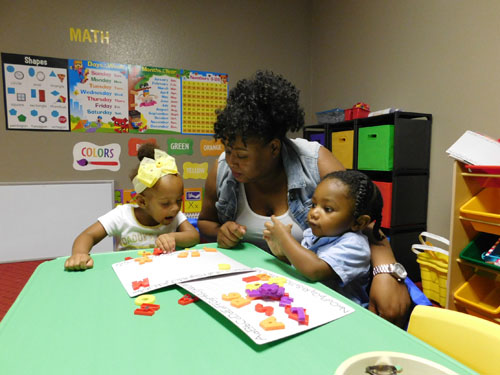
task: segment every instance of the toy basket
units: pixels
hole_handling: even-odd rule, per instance
[[[339,108],[335,108],[326,111],[318,112],[316,114],[317,120],[319,124],[336,123],[344,121],[344,110]]]
[[[445,238],[428,232],[422,232],[419,236],[420,244],[416,244],[412,245],[412,250],[417,256],[417,261],[420,266],[423,292],[430,300],[434,301],[444,308],[446,304],[447,294],[447,283],[448,267],[449,251],[433,245],[429,240],[430,239],[440,242],[448,247],[450,242]]]

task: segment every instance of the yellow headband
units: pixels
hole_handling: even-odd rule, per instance
[[[145,157],[143,159],[140,164],[137,175],[133,180],[133,184],[136,192],[141,193],[147,188],[153,187],[160,178],[168,174],[178,174],[178,170],[174,158],[163,151],[155,148],[155,160]]]

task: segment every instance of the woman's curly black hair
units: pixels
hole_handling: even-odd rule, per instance
[[[226,144],[230,145],[235,141],[236,137],[241,136],[244,143],[249,138],[258,138],[266,142],[270,141],[275,138],[284,139],[288,130],[296,131],[302,128],[304,124],[304,112],[299,103],[299,90],[282,76],[269,71],[257,71],[253,78],[240,80],[234,88],[230,90],[225,108],[217,111],[217,119],[214,125],[214,139],[222,139]]]
[[[322,180],[329,179],[337,179],[344,183],[348,188],[349,195],[354,200],[355,204],[353,215],[355,219],[362,215],[366,215],[370,216],[371,221],[375,221],[373,229],[373,234],[376,239],[380,241],[382,237],[380,233],[380,227],[382,219],[383,198],[378,188],[366,174],[355,170],[347,170],[345,171],[338,171],[330,173],[324,176]]]

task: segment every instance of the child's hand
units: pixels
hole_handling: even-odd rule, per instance
[[[175,237],[170,233],[166,233],[168,234],[163,234],[158,237],[156,241],[156,246],[161,249],[164,253],[171,253],[175,250],[176,246],[176,242]]]
[[[276,256],[280,258],[286,258],[286,253],[285,253],[281,244],[281,239],[287,235],[291,235],[292,224],[285,225],[273,216],[271,218],[272,222],[265,222],[265,228],[266,228],[263,232],[263,237],[266,241],[272,253]]]
[[[71,256],[66,260],[65,265],[65,269],[72,271],[81,270],[85,270],[93,267],[94,263],[93,259],[91,258],[89,254],[82,254],[78,253],[80,254],[75,254]]]

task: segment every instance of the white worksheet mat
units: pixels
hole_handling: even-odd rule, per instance
[[[302,283],[264,269],[255,268],[253,272],[241,274],[237,274],[179,283],[178,285],[195,295],[210,305],[237,326],[257,344],[264,344],[314,328],[332,321],[354,312],[353,308],[341,302],[335,298]],[[249,284],[259,283],[263,284],[269,282],[264,280],[247,282],[242,279],[261,274],[266,274],[273,278],[283,278],[287,281],[282,285],[289,298],[293,298],[291,307],[301,307],[305,309],[305,313],[308,317],[308,325],[301,324],[297,321],[290,318],[284,307],[279,306],[281,301],[256,298],[247,305],[240,307],[232,307],[231,302],[223,299],[223,294],[226,298],[232,293],[238,293],[242,298],[247,296],[246,290]],[[259,323],[270,317],[275,317],[277,322],[284,323],[284,328],[273,330],[264,330]],[[268,316],[265,312],[256,312],[256,304],[261,304],[263,308],[273,307],[272,315]]]
[[[116,263],[112,265],[115,272],[129,296],[133,297],[154,290],[171,285],[175,284],[179,282],[227,274],[251,271],[252,269],[234,260],[218,251],[207,251],[203,249],[188,249],[181,251],[176,251],[170,254],[152,255],[146,255],[151,261],[142,263],[136,260],[142,258],[139,256],[136,258]],[[148,286],[142,286],[134,290],[133,283],[142,281],[146,278]],[[187,253],[187,257],[179,258],[180,253]],[[198,253],[197,258],[191,255]]]

